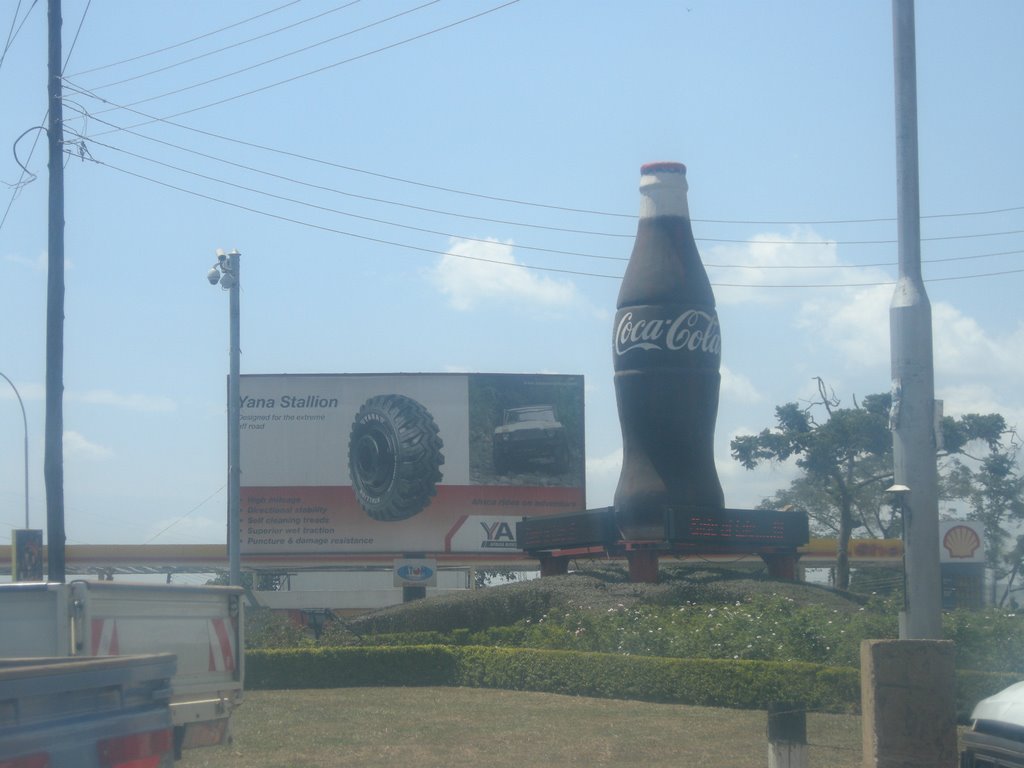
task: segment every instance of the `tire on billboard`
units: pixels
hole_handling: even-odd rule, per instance
[[[443,477],[440,468],[444,461],[442,451],[443,443],[435,419],[421,403],[405,395],[385,394],[372,397],[360,407],[352,425],[349,441],[349,467],[353,489],[359,504],[369,517],[382,522],[404,520],[415,516],[426,508],[436,493],[436,485]]]

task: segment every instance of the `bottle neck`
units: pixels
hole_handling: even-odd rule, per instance
[[[681,217],[689,219],[689,213],[687,196],[688,186],[685,176],[680,173],[656,173],[642,176],[640,186],[641,197],[640,220],[663,216]]]

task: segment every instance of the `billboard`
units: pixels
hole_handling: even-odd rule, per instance
[[[578,511],[585,509],[583,376],[535,374],[416,374],[379,374],[244,375],[240,377],[241,555],[314,555],[405,553],[515,554],[515,523],[522,517]]]

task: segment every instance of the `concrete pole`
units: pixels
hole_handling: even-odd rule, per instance
[[[49,581],[61,583],[66,581],[63,448],[63,373],[65,285],[64,268],[64,202],[62,90],[62,13],[60,0],[48,0],[48,177],[48,245],[46,357],[45,396],[46,402],[44,468],[47,514],[47,577]]]
[[[229,289],[230,317],[230,362],[228,404],[229,485],[228,492],[228,528],[229,584],[235,586],[241,586],[240,548],[240,385],[240,253],[233,249],[228,255],[228,266],[233,279]]]
[[[938,498],[931,310],[921,273],[914,8],[913,0],[893,0],[893,20],[895,93],[899,274],[890,309],[891,363],[893,404],[891,415],[894,456],[894,482],[909,489],[902,498],[904,532],[906,583],[905,611],[900,616],[900,639],[941,639],[941,587],[939,561]]]

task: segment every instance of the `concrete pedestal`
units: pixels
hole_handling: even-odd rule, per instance
[[[861,646],[861,669],[863,764],[864,768],[956,768],[958,762],[956,720],[954,697],[954,646],[952,642],[936,640],[864,640]]]
[[[569,569],[570,557],[560,557],[543,554],[539,556],[540,568],[540,576],[549,576],[566,575]]]
[[[629,569],[630,583],[644,583],[655,584],[659,582],[658,563],[658,552],[653,549],[633,549],[626,553]]]

